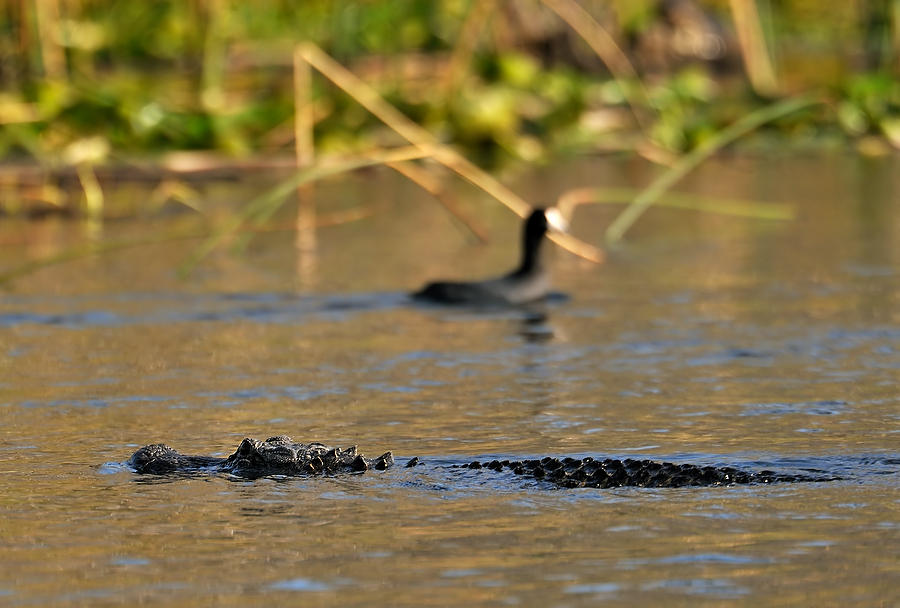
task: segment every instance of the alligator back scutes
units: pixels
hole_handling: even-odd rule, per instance
[[[539,459],[517,461],[495,460],[485,463],[477,461],[458,466],[470,469],[490,469],[496,471],[509,470],[515,474],[551,483],[564,488],[586,487],[607,488],[630,486],[668,488],[695,486],[718,486],[740,484],[786,482],[832,481],[837,478],[782,474],[770,471],[748,472],[731,467],[720,467],[629,459],[620,460],[612,459],[596,460],[590,457],[580,459],[568,457],[561,458],[546,457]]]

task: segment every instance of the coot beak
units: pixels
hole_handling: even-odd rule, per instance
[[[567,220],[563,216],[561,212],[556,207],[552,207],[545,210],[544,213],[546,219],[549,226],[555,230],[561,232],[567,232],[569,227]]]

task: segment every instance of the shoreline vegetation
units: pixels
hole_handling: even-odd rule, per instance
[[[865,155],[892,154],[900,147],[900,0],[874,0],[828,7],[802,0],[678,0],[454,0],[357,3],[347,1],[271,2],[256,6],[222,0],[122,4],[108,0],[20,0],[0,9],[0,216],[75,216],[99,226],[110,212],[103,185],[115,181],[146,183],[151,207],[171,199],[197,212],[203,184],[272,168],[290,175],[212,226],[183,272],[240,232],[260,231],[284,204],[296,205],[297,247],[314,253],[317,219],[312,182],[367,166],[385,165],[424,188],[482,243],[490,237],[474,215],[445,195],[448,176],[464,179],[522,217],[531,205],[496,178],[497,169],[546,163],[573,155],[637,155],[658,166],[658,177],[640,191],[604,190],[601,184],[576,184],[557,201],[571,217],[577,204],[624,204],[624,208],[594,245],[564,234],[555,242],[569,252],[597,263],[652,204],[775,220],[791,219],[791,207],[772,203],[699,201],[670,190],[696,166],[737,141],[745,149],[854,149]],[[0,284],[22,274],[21,268],[0,273]],[[79,250],[104,252],[102,244]],[[349,213],[346,222],[367,215]]]

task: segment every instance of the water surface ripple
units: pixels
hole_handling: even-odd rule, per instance
[[[0,470],[3,474],[0,567],[0,602],[4,605],[377,605],[674,606],[898,605],[900,446],[900,226],[895,196],[871,197],[897,191],[897,167],[830,157],[775,161],[736,159],[707,165],[683,187],[710,195],[795,202],[799,219],[778,224],[660,209],[651,211],[603,267],[587,267],[557,251],[551,260],[558,289],[568,295],[536,310],[459,310],[414,306],[404,295],[431,277],[486,276],[509,265],[517,228],[501,210],[484,218],[493,227],[491,246],[472,247],[439,210],[395,175],[376,173],[323,192],[322,208],[344,204],[363,190],[391,212],[321,231],[313,275],[298,261],[290,235],[260,239],[242,259],[222,252],[181,283],[173,270],[192,250],[187,242],[50,267],[18,281],[0,300]],[[162,441],[185,453],[228,456],[243,438],[281,435],[342,446],[356,445],[368,456],[392,450],[399,464],[416,455],[425,465],[347,476],[245,479],[213,474],[174,479],[135,475],[123,463],[139,446]],[[472,460],[537,458],[545,455],[645,459],[837,477],[836,481],[699,488],[559,489],[506,472],[452,468]],[[520,177],[523,193],[598,181],[612,185],[652,177],[620,163],[594,160]],[[602,234],[612,211],[585,207],[575,216],[574,229],[583,236]],[[0,265],[20,264],[30,252],[0,247]],[[103,228],[110,239],[141,228],[124,221]],[[0,237],[21,229],[3,224]]]

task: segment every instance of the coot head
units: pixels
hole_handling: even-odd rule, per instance
[[[528,217],[525,224],[525,233],[536,238],[542,237],[547,231],[551,229],[565,233],[568,229],[568,224],[560,211],[554,207],[548,207],[546,208],[535,208]]]

